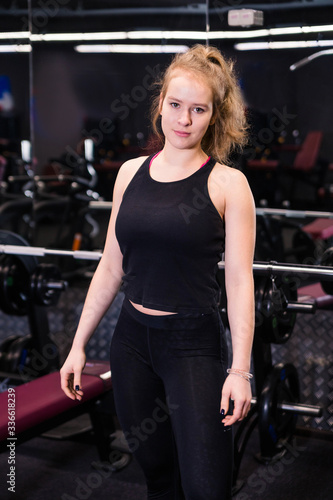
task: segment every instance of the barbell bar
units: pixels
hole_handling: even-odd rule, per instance
[[[319,211],[313,211],[293,210],[285,209],[263,208],[256,208],[256,215],[274,215],[281,216],[293,218],[324,218],[333,219],[333,212]]]
[[[298,403],[277,402],[277,409],[282,411],[291,412],[302,416],[319,417],[322,415],[322,409],[320,406]],[[257,404],[257,398],[253,397],[251,400],[251,405]]]
[[[333,219],[333,212],[323,211],[313,211],[295,210],[285,209],[263,208],[256,208],[256,215],[262,215],[283,216],[287,218],[305,219],[308,218],[322,218]],[[112,201],[89,201],[89,208],[96,209],[106,209],[111,210],[113,205]]]
[[[316,278],[326,281],[333,281],[333,267],[326,266],[295,264],[272,262],[265,263],[263,262],[253,262],[253,273],[259,275],[281,275],[285,274],[292,275],[309,275],[309,277]],[[49,249],[42,247],[38,247],[14,245],[2,245],[0,247],[0,254],[19,255],[24,255],[42,257],[50,255],[57,256],[66,256],[81,260],[98,260],[102,257],[103,253],[99,251],[71,250]],[[218,263],[219,270],[224,270],[225,266],[224,260]]]
[[[283,216],[289,218],[299,218],[303,219],[310,218],[322,218],[333,219],[333,212],[323,211],[313,211],[295,210],[285,209],[263,208],[256,208],[256,215],[262,215]],[[113,205],[112,201],[89,201],[89,208],[94,209],[106,209],[111,210]]]
[[[102,252],[93,251],[75,250],[76,251],[69,250],[49,249],[41,247],[35,247],[15,245],[0,245],[0,254],[19,255],[42,257],[50,255],[57,256],[67,256],[72,257],[79,260],[99,260],[102,256]]]
[[[261,262],[253,262],[253,270],[254,274],[261,275],[270,275],[274,276],[282,275],[286,274],[295,276],[304,275],[308,275],[313,278],[317,278],[324,281],[333,281],[333,268],[328,266],[309,265],[272,262],[265,263]],[[224,262],[219,262],[219,269],[224,269]]]

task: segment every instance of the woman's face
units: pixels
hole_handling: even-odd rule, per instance
[[[201,79],[193,73],[182,70],[175,70],[174,75],[170,79],[164,99],[161,97],[160,102],[161,124],[162,129],[165,136],[165,140],[178,149],[188,149],[199,148],[202,140],[212,119],[213,113],[213,97],[211,88]]]

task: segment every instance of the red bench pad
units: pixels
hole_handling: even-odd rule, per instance
[[[302,227],[302,230],[309,234],[314,239],[320,239],[325,240],[333,236],[333,219],[317,218],[312,222]]]
[[[333,295],[326,294],[322,287],[320,282],[302,287],[298,289],[298,300],[305,302],[310,299],[315,299],[317,304],[318,308],[326,308],[333,307]]]
[[[97,367],[93,364],[87,363],[87,367],[82,375],[81,383],[84,395],[81,401],[74,401],[67,397],[61,389],[60,384],[60,373],[56,372],[46,375],[24,384],[15,387],[15,429],[17,435],[26,430],[58,415],[67,410],[69,410],[75,405],[79,405],[89,400],[98,396],[111,388],[111,375],[102,363]],[[2,409],[0,420],[0,440],[5,440],[8,436],[8,416],[6,410],[7,406],[8,390],[0,394],[0,405]],[[99,376],[104,374],[104,380]],[[86,372],[92,372],[92,374],[87,374]]]

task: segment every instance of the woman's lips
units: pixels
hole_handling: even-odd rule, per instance
[[[191,134],[188,132],[175,130],[175,132],[174,130],[175,134],[181,137],[187,137]]]

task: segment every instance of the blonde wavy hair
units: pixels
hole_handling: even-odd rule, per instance
[[[221,163],[225,163],[232,152],[245,145],[247,136],[247,127],[244,103],[234,70],[233,62],[224,58],[219,50],[214,47],[197,44],[190,48],[187,52],[176,55],[162,76],[160,80],[156,82],[158,93],[153,100],[151,110],[151,119],[153,131],[161,142],[165,142],[160,127],[160,97],[164,99],[169,83],[173,76],[174,71],[180,69],[193,73],[210,86],[213,94],[213,112],[211,124],[202,140],[201,146],[205,153],[212,156]]]

